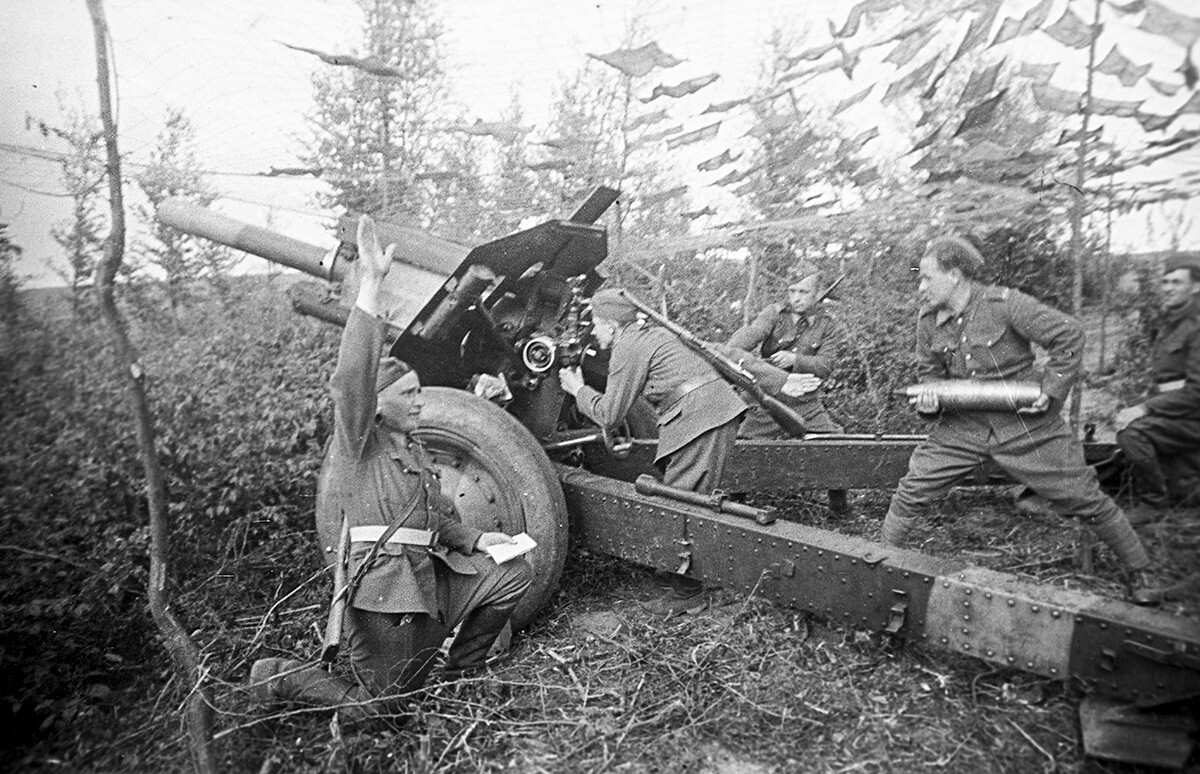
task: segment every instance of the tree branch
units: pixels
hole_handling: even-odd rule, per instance
[[[187,699],[186,719],[195,769],[206,774],[217,772],[212,742],[213,709],[203,682],[198,648],[171,610],[166,590],[169,567],[169,523],[164,479],[156,446],[152,415],[144,382],[144,375],[128,333],[125,321],[115,302],[113,283],[124,257],[125,227],[122,182],[109,65],[108,31],[102,0],[87,0],[94,33],[99,101],[105,141],[111,215],[111,230],[104,243],[104,256],[97,272],[96,291],[102,315],[111,334],[117,358],[116,365],[123,375],[137,431],[138,446],[146,481],[151,533],[149,596],[150,609],[183,684],[197,686]]]

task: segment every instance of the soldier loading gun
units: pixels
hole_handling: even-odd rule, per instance
[[[885,544],[900,545],[925,510],[988,458],[1010,476],[1045,497],[1062,515],[1078,517],[1112,549],[1124,566],[1130,598],[1139,605],[1160,602],[1164,591],[1149,587],[1150,559],[1122,510],[1100,490],[1094,471],[1086,464],[1081,447],[1058,413],[1078,373],[1083,356],[1084,332],[1076,320],[1015,290],[977,283],[985,262],[978,249],[962,238],[950,236],[932,240],[921,258],[918,291],[922,304],[917,333],[920,374],[924,381],[909,399],[918,413],[935,423],[930,435],[912,452],[907,473],[899,483],[882,526],[880,538]],[[1003,410],[958,411],[941,402],[938,379],[964,383],[976,380],[1003,383],[1036,382],[1038,390],[1030,403],[1014,411],[1015,401],[1009,397]],[[1050,355],[1043,374],[1035,369],[1034,342]]]

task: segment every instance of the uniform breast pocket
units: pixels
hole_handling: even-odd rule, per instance
[[[1006,329],[1002,326],[988,326],[973,327],[966,335],[966,353],[965,357],[969,365],[989,366],[1002,362],[1004,347],[1002,342]]]

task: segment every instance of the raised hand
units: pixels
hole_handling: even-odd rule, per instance
[[[371,217],[365,214],[360,217],[357,233],[358,254],[363,263],[365,275],[380,280],[388,273],[392,263],[392,258],[396,248],[396,244],[389,244],[385,251],[381,248],[375,224]]]

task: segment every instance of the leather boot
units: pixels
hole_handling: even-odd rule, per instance
[[[1109,513],[1106,518],[1084,520],[1098,536],[1117,556],[1124,567],[1131,571],[1145,570],[1150,564],[1150,560],[1140,539],[1130,525],[1129,521],[1123,511],[1118,510],[1114,513]]]
[[[898,547],[902,545],[907,535],[915,523],[915,518],[901,515],[893,505],[887,512],[881,528],[880,541],[885,544]]]
[[[1170,589],[1157,584],[1148,570],[1138,570],[1128,571],[1125,578],[1127,595],[1130,601],[1139,606],[1156,606],[1170,598]]]
[[[451,679],[486,667],[488,654],[492,646],[508,624],[511,616],[511,606],[497,607],[482,607],[475,610],[464,620],[457,635],[451,645],[443,671]]]
[[[259,704],[268,704],[278,701],[296,701],[309,704],[336,708],[344,721],[360,721],[377,713],[369,703],[371,698],[364,689],[315,666],[305,667],[302,662],[280,658],[266,658],[256,661],[251,667],[249,685],[251,695]]]

